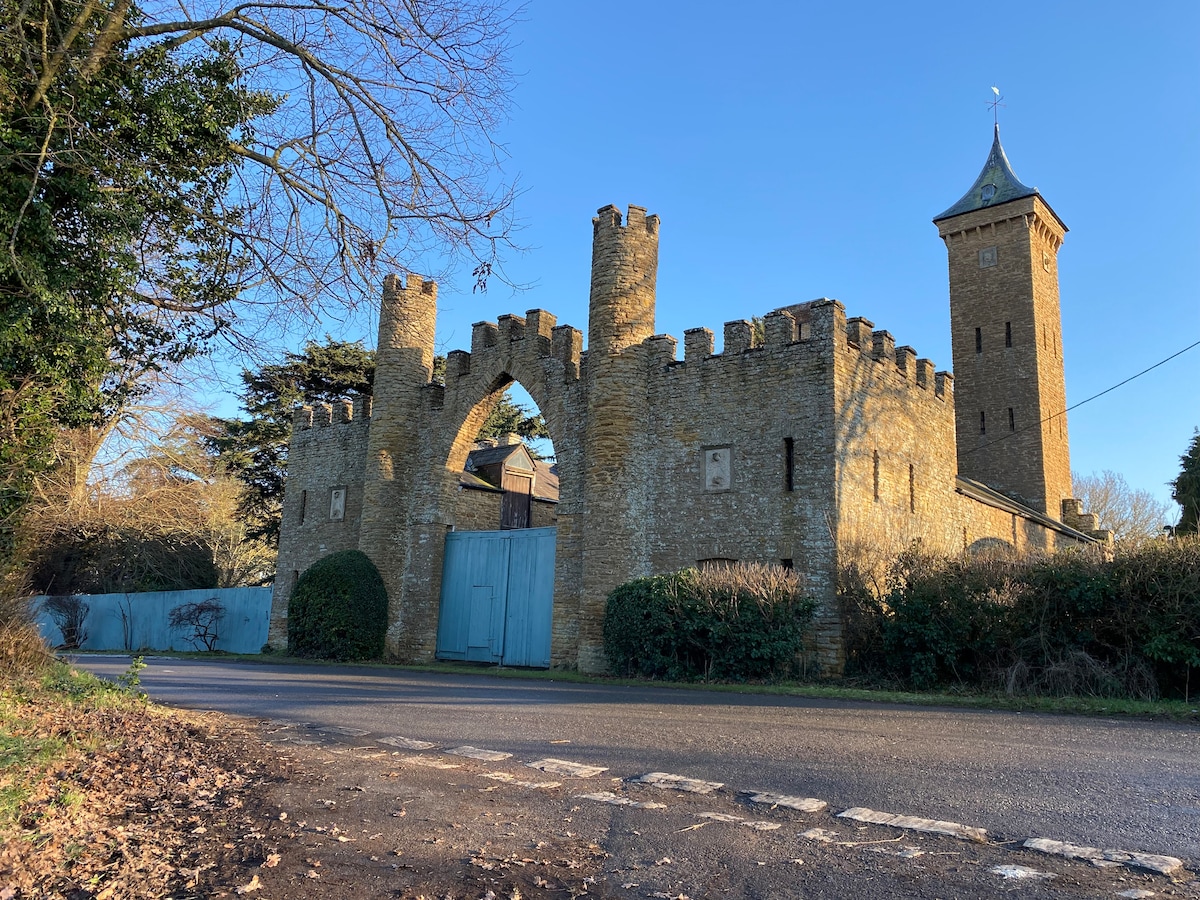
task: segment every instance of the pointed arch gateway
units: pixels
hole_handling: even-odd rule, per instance
[[[390,640],[399,656],[415,656],[424,649],[439,658],[538,666],[573,662],[575,651],[572,635],[579,579],[576,521],[580,507],[579,453],[587,407],[580,377],[581,332],[569,326],[556,326],[554,315],[533,309],[524,316],[508,315],[474,325],[470,352],[458,350],[448,353],[445,386],[428,384],[429,401],[417,450],[421,459],[412,486],[410,552],[397,586]],[[461,478],[476,435],[506,389],[515,382],[526,390],[542,414],[555,449],[561,485],[555,527],[500,531],[498,520],[490,531],[478,531],[478,523],[460,522]]]
[[[538,372],[525,372],[527,385],[507,369],[521,366],[507,359],[504,370],[491,376],[485,369],[473,379],[459,367],[458,381],[446,406],[448,441],[435,451],[445,455],[440,503],[455,519],[451,530],[447,533],[438,606],[438,626],[435,655],[439,659],[495,663],[512,666],[547,667],[551,666],[557,526],[531,527],[532,489],[525,495],[523,512],[517,485],[523,483],[531,489],[537,474],[525,479],[517,470],[537,467],[520,452],[506,454],[499,484],[504,493],[487,493],[465,489],[460,479],[480,428],[511,384],[521,384],[540,409],[550,396]],[[552,441],[564,430],[560,404],[542,413]],[[505,456],[507,448],[499,447],[482,454]],[[453,423],[459,419],[462,425],[454,432]]]

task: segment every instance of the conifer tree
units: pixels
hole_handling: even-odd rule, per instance
[[[1189,534],[1194,535],[1200,532],[1200,479],[1200,429],[1196,429],[1188,450],[1181,458],[1182,468],[1178,477],[1172,482],[1174,499],[1179,503],[1182,509],[1181,517],[1176,529],[1176,534]]]

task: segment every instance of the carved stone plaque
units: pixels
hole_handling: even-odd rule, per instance
[[[979,268],[992,267],[997,265],[997,247],[993,246],[979,250]]]
[[[332,489],[330,497],[330,506],[329,517],[331,521],[344,521],[345,507],[346,489],[341,487]]]
[[[709,448],[704,451],[705,457],[705,486],[707,491],[722,491],[729,490],[731,486],[731,452],[729,447]]]

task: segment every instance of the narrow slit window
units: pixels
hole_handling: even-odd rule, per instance
[[[873,497],[875,501],[879,501],[880,497],[880,460],[878,451],[874,451],[873,462]]]
[[[910,513],[915,513],[915,465],[910,463],[908,468],[909,484],[909,503]]]
[[[788,493],[794,491],[794,440],[790,437],[784,438],[785,466],[785,489]]]
[[[1008,423],[1011,431],[1015,431],[1015,417],[1014,408],[1007,408],[1008,418]]]
[[[982,353],[982,329],[978,326],[975,330],[975,337],[976,353]]]
[[[986,416],[984,411],[980,411],[980,434],[986,434]]]
[[[1005,344],[1006,348],[1012,348],[1012,333],[1011,322],[1005,322]]]
[[[298,516],[298,523],[303,524],[305,520],[307,496],[307,491],[302,490],[300,496]]]

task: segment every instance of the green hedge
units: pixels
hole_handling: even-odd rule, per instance
[[[737,564],[713,569],[687,569],[671,574],[634,580],[615,589],[608,597],[604,623],[604,645],[611,669],[616,673],[674,680],[758,680],[785,676],[793,671],[803,647],[804,636],[816,605],[804,592],[797,575],[780,567],[752,564]]]
[[[337,552],[318,561],[301,575],[291,595],[288,610],[288,650],[292,655],[333,660],[355,660],[379,658],[383,655],[387,620],[387,594],[381,575],[368,557],[358,550]]]
[[[888,591],[881,598],[843,584],[842,596],[848,651],[847,673],[870,681],[920,689],[951,685],[1019,693],[1152,698],[1195,694],[1195,669],[1200,669],[1200,540],[1153,541],[1117,552],[1111,561],[1080,552],[1020,560],[929,557],[913,550],[902,555],[891,568]]]

